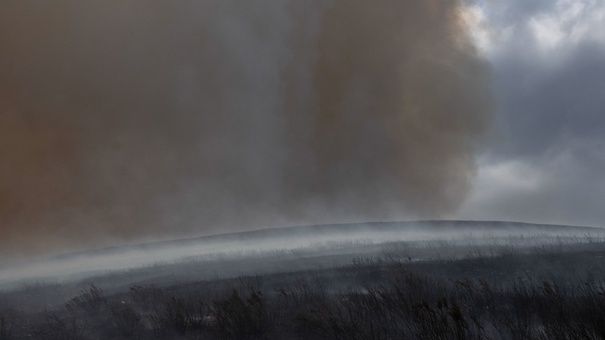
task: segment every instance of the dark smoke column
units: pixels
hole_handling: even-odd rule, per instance
[[[82,1],[78,0],[30,1],[7,0],[0,4],[0,256],[63,251],[116,244],[285,225],[426,217],[439,218],[455,212],[466,196],[475,170],[474,155],[490,119],[490,98],[485,64],[478,58],[460,14],[464,10],[460,0],[206,0],[192,1],[134,0]]]

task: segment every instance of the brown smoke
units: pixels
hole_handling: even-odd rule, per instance
[[[8,1],[0,2],[0,229],[0,254],[12,254],[80,248],[141,240],[247,229],[280,224],[448,216],[464,201],[474,170],[474,152],[489,121],[490,104],[484,64],[478,59],[460,16],[460,1],[376,0],[253,1],[233,0],[177,1]]]

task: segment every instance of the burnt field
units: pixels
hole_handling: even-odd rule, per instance
[[[4,264],[0,269],[0,339],[333,339],[605,339],[605,231],[595,228],[495,222],[427,221],[423,222],[397,222],[295,227],[228,234],[75,253],[20,263]]]

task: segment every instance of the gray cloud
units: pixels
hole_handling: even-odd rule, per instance
[[[510,219],[598,225],[603,226],[604,216],[599,203],[605,201],[603,155],[605,140],[605,39],[602,17],[605,13],[605,5],[598,1],[560,1],[478,1],[488,27],[491,38],[484,51],[492,66],[494,74],[494,89],[498,103],[497,129],[491,147],[486,150],[480,172],[480,181],[475,185],[474,197],[464,209],[462,215],[483,218]]]
[[[535,155],[546,151],[554,145],[565,144],[574,139],[581,138],[600,138],[605,135],[605,117],[602,113],[605,106],[605,73],[605,48],[591,45],[583,45],[568,54],[560,64],[553,66],[540,63],[541,58],[532,63],[517,61],[499,65],[495,87],[500,95],[502,115],[507,140],[502,151],[517,155]]]
[[[605,218],[605,213],[602,208],[605,179],[602,174],[605,170],[605,158],[595,153],[595,148],[605,146],[603,142],[590,141],[581,145],[572,142],[566,149],[560,149],[541,157],[492,161],[481,166],[480,174],[476,183],[476,191],[462,211],[466,218],[494,220],[520,220],[530,222],[603,226],[602,222]]]

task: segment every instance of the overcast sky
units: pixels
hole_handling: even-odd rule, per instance
[[[598,0],[478,0],[469,14],[474,23],[473,32],[482,54],[492,66],[494,90],[497,102],[497,116],[491,142],[479,158],[479,173],[474,185],[473,193],[460,213],[461,218],[512,220],[605,226],[605,2]]]

